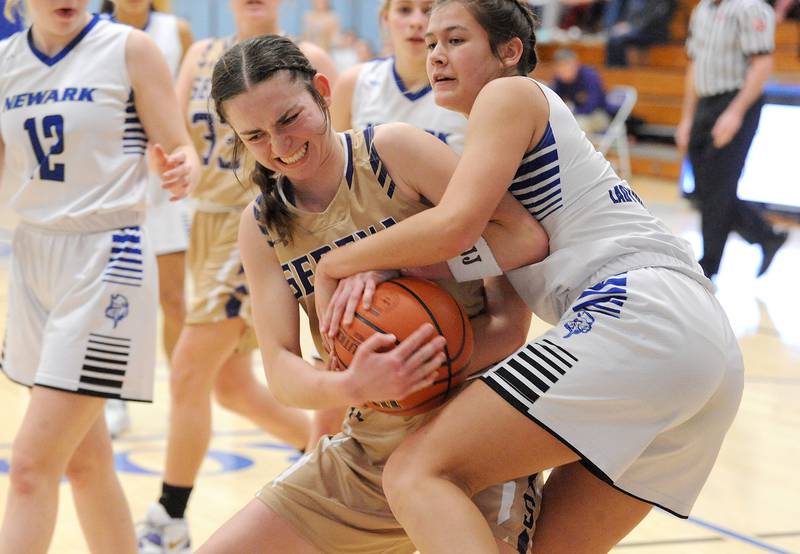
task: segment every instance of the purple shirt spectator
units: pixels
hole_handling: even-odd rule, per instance
[[[565,81],[556,76],[553,89],[571,107],[574,114],[579,115],[588,115],[599,109],[609,111],[606,102],[606,96],[600,76],[593,68],[581,64],[577,69],[574,79],[570,81]]]

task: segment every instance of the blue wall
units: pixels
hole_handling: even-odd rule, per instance
[[[175,13],[189,21],[196,38],[230,35],[234,32],[233,20],[226,0],[173,0],[172,5]],[[340,17],[342,30],[353,30],[360,36],[369,41],[374,51],[380,51],[380,31],[378,21],[378,13],[381,0],[332,0],[331,5]],[[282,29],[291,35],[299,35],[301,31],[303,12],[311,8],[312,0],[283,0],[280,15]],[[99,0],[91,0],[89,9],[96,10],[100,4]]]

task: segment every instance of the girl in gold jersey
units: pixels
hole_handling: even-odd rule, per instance
[[[211,395],[212,389],[220,404],[250,419],[274,436],[298,448],[306,447],[309,435],[308,415],[301,410],[290,408],[276,401],[268,389],[254,378],[251,365],[255,340],[250,323],[249,309],[250,299],[236,242],[239,214],[252,198],[250,191],[240,183],[234,172],[239,167],[233,157],[234,133],[208,110],[211,72],[216,62],[231,45],[255,36],[278,32],[278,0],[230,0],[236,28],[235,36],[200,40],[191,47],[184,58],[176,86],[187,126],[203,166],[201,180],[193,195],[195,206],[188,252],[188,265],[193,287],[187,303],[187,316],[172,357],[170,421],[165,468],[160,499],[149,507],[139,535],[141,551],[162,552],[162,545],[171,544],[170,552],[188,552],[190,541],[184,514],[192,488],[207,450],[211,432]],[[333,67],[329,57],[317,47],[304,43],[303,48],[319,67]]]
[[[401,397],[430,383],[432,371],[442,362],[443,339],[435,336],[431,326],[423,326],[388,354],[378,354],[394,342],[394,337],[377,334],[364,343],[346,372],[318,371],[299,355],[299,304],[314,318],[313,276],[318,254],[368,232],[377,232],[439,200],[457,156],[440,141],[425,132],[403,124],[390,124],[363,132],[334,133],[329,120],[330,84],[289,40],[274,36],[242,42],[223,56],[215,68],[211,92],[221,119],[228,123],[257,163],[251,177],[263,192],[241,216],[239,242],[252,297],[254,321],[270,386],[277,398],[288,405],[311,409],[362,405],[368,399]],[[390,512],[380,484],[383,464],[396,445],[410,432],[432,416],[399,417],[353,407],[348,414],[343,434],[323,438],[315,448],[266,487],[210,539],[200,552],[260,551],[307,552],[411,553],[416,550]],[[529,313],[503,280],[493,280],[483,293],[477,283],[450,284],[471,313],[476,334],[473,367],[480,368],[502,358],[524,339],[529,323]],[[476,499],[492,523],[496,538],[510,551],[522,534],[530,534],[538,508],[537,476],[527,477],[488,489]],[[484,234],[502,268],[519,263],[545,238],[541,227],[508,196]],[[370,369],[377,356],[388,356],[394,365],[395,379],[374,380]],[[526,245],[511,237],[537,236]],[[312,333],[320,345],[318,326],[312,319]]]

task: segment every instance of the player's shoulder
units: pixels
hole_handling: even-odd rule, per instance
[[[27,30],[20,30],[13,34],[0,40],[0,62],[7,60],[9,55],[13,55],[19,51],[21,47],[27,43]]]
[[[395,143],[401,144],[409,142],[427,134],[426,132],[410,124],[403,122],[391,122],[378,125],[373,127],[373,140],[376,146],[387,145]]]
[[[471,116],[477,112],[486,113],[505,114],[511,116],[518,117],[527,115],[539,109],[549,109],[544,91],[545,86],[525,76],[514,76],[494,79],[486,84],[479,92],[472,107]]]
[[[392,56],[375,58],[359,64],[362,72],[366,76],[373,75],[386,70],[392,66],[394,62],[394,58]]]

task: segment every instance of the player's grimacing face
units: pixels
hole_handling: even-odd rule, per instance
[[[38,26],[40,30],[59,35],[67,35],[77,32],[85,25],[89,17],[87,12],[88,0],[28,0],[28,7],[34,26]]]
[[[483,86],[490,81],[503,75],[502,63],[492,52],[486,32],[464,5],[457,1],[452,1],[432,12],[425,38],[428,50],[427,65],[427,73],[433,88],[436,103],[445,108],[467,114]]]
[[[228,121],[253,157],[266,168],[283,173],[291,179],[296,180],[313,176],[327,153],[327,121],[323,112],[300,79],[292,80],[288,72],[280,71],[268,79],[255,85],[245,92],[225,101],[223,107]]]

